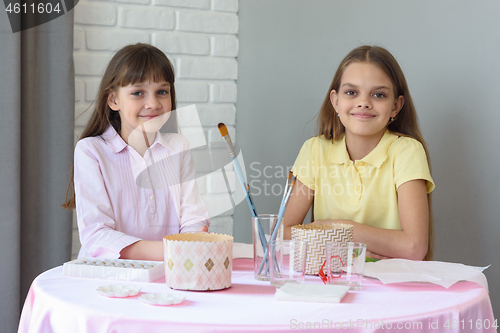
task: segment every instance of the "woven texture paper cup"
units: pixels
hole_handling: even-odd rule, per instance
[[[292,240],[306,241],[308,244],[305,274],[312,275],[318,275],[321,266],[326,258],[325,244],[328,242],[336,242],[340,243],[351,242],[353,241],[353,226],[345,224],[308,224],[306,225],[298,225],[292,227]]]
[[[185,234],[177,234],[166,236],[164,238],[165,279],[168,286],[173,289],[188,290],[218,290],[227,288],[231,286],[232,259],[233,236],[205,233],[187,233]]]

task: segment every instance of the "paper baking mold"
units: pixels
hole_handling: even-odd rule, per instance
[[[308,224],[306,225],[297,225],[292,227],[292,240],[306,241],[308,243],[305,274],[312,275],[318,275],[321,266],[326,258],[326,250],[325,246],[327,242],[336,242],[338,243],[353,242],[353,226],[346,224]]]
[[[165,280],[168,286],[173,289],[186,290],[196,290],[203,291],[224,289],[231,286],[233,236],[210,233],[186,233],[166,236],[164,238]]]

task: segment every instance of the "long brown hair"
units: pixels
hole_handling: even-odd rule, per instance
[[[115,54],[109,63],[105,71],[100,84],[95,103],[95,108],[90,118],[79,139],[102,135],[111,124],[119,134],[121,127],[121,123],[119,113],[111,109],[108,105],[108,96],[111,91],[117,92],[119,88],[132,84],[141,83],[147,80],[152,80],[155,82],[159,82],[163,80],[170,83],[171,109],[176,110],[175,88],[174,84],[175,78],[173,67],[170,61],[162,51],[155,47],[149,44],[137,43],[139,44],[129,45],[124,47]],[[66,195],[66,202],[61,206],[69,210],[74,209],[76,205],[74,187],[74,167],[73,165]],[[176,123],[172,126],[177,127],[175,113],[173,111],[168,123]]]
[[[401,136],[405,136],[413,138],[417,140],[422,144],[425,151],[428,163],[430,169],[430,158],[426,144],[420,131],[416,112],[405,77],[398,63],[391,53],[382,47],[365,45],[354,49],[342,60],[336,72],[319,112],[318,119],[318,135],[333,142],[343,137],[345,129],[339,118],[336,114],[330,99],[330,94],[333,89],[338,92],[341,82],[342,76],[347,66],[354,62],[367,62],[376,65],[386,73],[393,83],[395,99],[402,95],[404,98],[404,103],[402,108],[392,122],[389,123],[387,128],[392,133]],[[431,260],[433,255],[434,241],[434,232],[432,208],[432,198],[430,193],[428,194],[429,216],[429,235],[428,250],[424,260]]]

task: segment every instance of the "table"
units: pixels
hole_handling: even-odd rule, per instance
[[[163,278],[151,283],[128,282],[67,277],[62,276],[62,267],[54,268],[39,275],[33,282],[23,308],[18,333],[35,332],[53,333],[82,332],[98,333],[105,332],[256,332],[278,332],[288,330],[302,330],[323,332],[327,329],[337,329],[342,332],[495,332],[495,328],[483,328],[493,324],[494,318],[488,291],[473,282],[459,282],[448,289],[433,284],[411,283],[384,285],[376,279],[365,278],[363,288],[358,291],[350,291],[340,304],[274,301],[275,288],[267,282],[258,281],[253,278],[253,259],[235,259],[233,263],[232,286],[226,290],[201,292],[181,291],[171,291],[166,285]],[[97,287],[112,284],[128,284],[139,285],[144,293],[165,292],[177,292],[185,295],[186,299],[182,304],[171,306],[154,306],[143,303],[136,296],[124,299],[103,297],[96,292]],[[322,283],[318,277],[307,276],[306,283]]]

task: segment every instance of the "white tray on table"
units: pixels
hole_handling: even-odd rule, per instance
[[[165,276],[164,261],[148,261],[132,260],[118,259],[96,258],[80,258],[63,264],[63,275],[66,276],[103,279],[108,280],[136,281],[139,282],[151,282]]]

